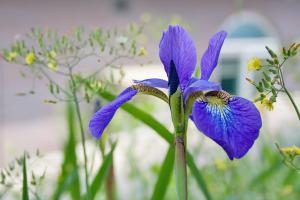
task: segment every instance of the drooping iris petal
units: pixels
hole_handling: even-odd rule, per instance
[[[166,88],[167,90],[168,86],[168,82],[166,80],[155,78],[150,78],[152,79],[138,80],[133,80],[133,82],[137,84],[139,83],[143,84],[147,86],[158,88]]]
[[[184,89],[188,83],[194,71],[197,61],[197,57],[195,45],[189,35],[182,27],[178,26],[169,26],[168,31],[164,32],[159,46],[159,55],[169,78],[170,68],[171,62],[173,61],[175,67],[179,78],[181,89]]]
[[[187,88],[185,89],[183,94],[184,100],[186,100],[190,94],[199,91],[217,91],[221,90],[221,85],[219,83],[207,81],[208,80],[200,80],[202,79],[195,80],[195,78],[192,78]]]
[[[89,128],[93,136],[98,139],[100,138],[104,130],[112,119],[115,113],[120,106],[130,100],[137,94],[137,90],[135,90],[131,87],[129,87],[123,91],[116,99],[105,106],[103,107],[95,113],[89,123]]]
[[[210,39],[209,44],[207,49],[203,55],[201,61],[201,79],[208,80],[210,77],[214,69],[217,65],[220,52],[224,41],[227,35],[227,34],[225,31],[221,31],[217,33]]]
[[[227,103],[216,97],[212,97],[210,101],[208,96],[208,102],[200,101],[195,102],[192,112],[194,122],[198,129],[222,147],[225,151],[230,159],[243,157],[253,145],[259,134],[259,130],[262,124],[260,113],[252,102],[240,97],[233,97],[229,98]]]

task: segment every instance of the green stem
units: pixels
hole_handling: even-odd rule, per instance
[[[184,136],[182,135],[175,134],[175,168],[176,184],[177,190],[178,200],[187,200],[188,196],[187,187],[187,177],[186,158],[186,154],[185,147]]]
[[[300,119],[300,113],[298,108],[290,93],[287,89],[285,85],[283,74],[281,69],[281,65],[282,66],[284,62],[279,66],[278,70],[279,69],[281,84],[282,82],[282,87],[290,100],[293,106],[296,113],[297,113],[298,119],[299,121]]]
[[[285,92],[289,98],[294,108],[294,109],[297,114],[299,121],[300,119],[300,113],[298,108],[296,104],[288,90],[284,87],[283,88]]]
[[[79,103],[76,91],[76,85],[71,69],[70,70],[70,77],[72,85],[72,93],[74,101],[76,113],[78,118],[80,129],[81,137],[84,159],[84,165],[85,177],[85,181],[87,196],[87,200],[91,199],[90,198],[89,185],[88,174],[87,157],[85,141],[84,131],[82,119],[80,110]]]
[[[185,112],[184,110],[182,94],[180,89],[177,89],[177,91],[171,95],[170,94],[169,103],[171,111],[172,121],[174,126],[175,132],[174,136],[175,138],[175,168],[176,186],[178,198],[178,200],[187,200],[188,195],[187,188],[187,179],[186,156],[186,149],[185,145],[186,141],[186,135],[187,121],[185,118]]]

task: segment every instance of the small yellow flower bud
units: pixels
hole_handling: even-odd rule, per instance
[[[98,81],[97,80],[93,81],[90,85],[90,87],[93,89],[97,89],[101,88],[101,83],[102,85],[101,81]]]
[[[146,56],[148,54],[147,50],[143,47],[141,47],[139,52],[139,56]]]
[[[57,55],[55,51],[53,50],[49,52],[49,57],[54,59],[54,57],[55,59]]]
[[[273,102],[268,99],[269,98],[264,98],[262,101],[262,105],[267,109],[270,111],[272,111],[274,109]]]
[[[225,162],[221,159],[215,159],[214,163],[217,169],[221,171],[225,171],[227,168],[227,166]]]
[[[260,59],[258,58],[253,58],[249,60],[247,66],[248,71],[251,71],[260,70],[262,66],[262,63]]]
[[[34,53],[31,53],[27,54],[27,55],[25,59],[26,64],[30,65],[34,63],[36,59],[35,54]]]
[[[48,65],[49,69],[53,71],[57,71],[58,69],[57,63],[53,62],[49,62]]]
[[[7,56],[6,57],[7,61],[11,62],[14,61],[18,54],[15,52],[9,52]]]
[[[295,157],[293,156],[297,156],[300,155],[300,148],[296,146],[293,146],[289,147],[284,147],[279,149],[285,154],[288,155]]]

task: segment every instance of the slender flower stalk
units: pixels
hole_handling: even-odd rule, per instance
[[[155,78],[138,81],[134,80],[134,85],[125,89],[115,100],[98,110],[93,116],[89,124],[90,131],[95,138],[99,139],[105,129],[112,119],[115,113],[120,106],[130,100],[139,93],[150,95],[157,97],[169,104],[172,120],[174,127],[175,163],[175,171],[178,200],[184,200],[188,199],[187,177],[186,163],[187,127],[189,119],[192,119],[198,129],[204,134],[221,146],[227,154],[230,160],[242,158],[250,149],[258,137],[260,129],[262,125],[260,113],[252,102],[243,98],[231,95],[221,90],[220,83],[210,82],[209,79],[213,71],[217,64],[222,45],[226,37],[227,33],[223,31],[216,33],[211,39],[208,47],[201,60],[201,78],[192,77],[196,67],[197,61],[197,55],[195,45],[187,32],[181,26],[169,26],[168,30],[163,33],[159,48],[159,55],[164,67],[166,73],[168,77],[168,81]],[[168,95],[159,89],[158,88],[168,89]]]
[[[76,83],[73,76],[72,70],[73,69],[69,67],[69,74],[71,82],[72,91],[72,95],[74,100],[75,108],[77,116],[79,123],[80,128],[81,142],[83,150],[84,162],[85,181],[86,190],[87,194],[87,200],[91,199],[90,198],[89,185],[89,181],[88,176],[89,178],[88,171],[88,163],[86,150],[85,139],[83,124],[82,119],[79,103],[76,91],[77,92],[76,87],[77,89]]]
[[[295,111],[297,115],[299,122],[300,120],[300,113],[298,108],[292,96],[288,90],[285,85],[285,83],[283,75],[281,68],[283,64],[285,61],[280,65],[279,70],[281,79],[282,87],[284,91],[287,95],[292,104]]]
[[[290,100],[297,115],[299,122],[300,120],[300,112],[294,100],[293,99],[292,95],[290,93],[286,88],[285,86],[284,88],[283,88],[285,92]]]

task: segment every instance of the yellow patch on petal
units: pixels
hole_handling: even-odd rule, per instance
[[[35,54],[34,53],[31,53],[27,54],[27,55],[25,59],[26,64],[30,65],[34,63],[36,59]]]
[[[260,70],[262,66],[262,63],[260,59],[258,58],[253,58],[249,60],[247,64],[247,68],[249,72],[250,71]]]

